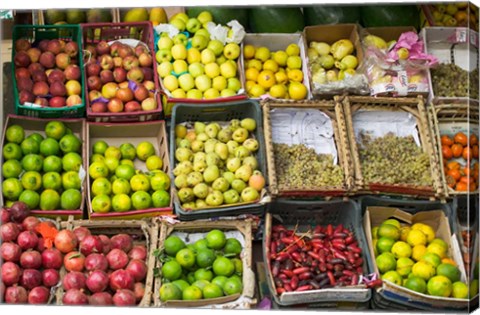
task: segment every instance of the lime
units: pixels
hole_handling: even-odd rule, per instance
[[[397,269],[396,268],[396,261],[394,255],[388,252],[385,252],[376,257],[376,263],[379,270],[382,274],[388,271]]]
[[[46,136],[52,138],[56,140],[60,140],[66,133],[66,127],[64,123],[60,121],[56,120],[55,121],[51,121],[46,124],[45,128],[45,132]]]
[[[146,175],[142,174],[137,174],[133,176],[132,176],[130,180],[130,186],[133,192],[134,191],[142,191],[146,192],[150,190],[150,181],[148,177]]]
[[[40,196],[36,191],[30,190],[24,190],[20,195],[18,200],[24,202],[29,208],[30,209],[37,209],[39,205],[40,200]]]
[[[55,172],[47,172],[42,176],[43,188],[46,189],[52,189],[58,191],[62,188],[62,179],[59,173]]]
[[[377,232],[378,238],[386,237],[392,239],[396,241],[397,240],[400,238],[400,230],[394,225],[393,225],[386,223],[387,224],[382,224],[379,228]]]
[[[75,152],[80,153],[81,151],[82,142],[81,141],[76,135],[72,134],[66,134],[59,140],[59,144],[60,148],[64,153]]]
[[[188,287],[183,290],[182,295],[183,300],[198,300],[202,299],[203,295],[202,294],[202,290],[197,287],[192,285]]]
[[[396,271],[403,277],[404,277],[408,276],[411,272],[412,267],[415,263],[414,261],[409,258],[405,257],[402,257],[398,259],[396,265]]]
[[[95,179],[108,176],[109,172],[108,168],[105,163],[101,162],[94,162],[92,163],[91,163],[88,170],[89,174],[92,179]]]
[[[197,253],[197,256],[200,251],[200,250],[204,249],[208,249],[207,242],[208,241],[204,238],[198,240],[194,243],[194,247]],[[213,259],[212,262],[213,264]]]
[[[391,238],[385,237],[380,237],[377,242],[376,246],[378,253],[381,253],[390,252],[392,248],[395,243],[395,240]]]
[[[241,275],[243,272],[243,265],[242,261],[238,258],[232,258],[231,261],[234,265],[235,269],[235,274],[237,274]]]
[[[410,230],[407,236],[407,243],[411,246],[413,247],[419,245],[426,245],[427,243],[427,238],[425,234],[422,231],[418,230],[412,230],[414,229]]]
[[[130,143],[122,143],[119,148],[121,153],[121,159],[134,160],[136,156],[136,150],[134,145]]]
[[[215,284],[221,287],[223,287],[225,283],[228,279],[227,277],[223,276],[218,276],[214,277],[211,281],[211,283]]]
[[[385,281],[388,281],[400,286],[404,283],[403,282],[401,275],[397,272],[393,270],[391,270],[382,275],[381,279]]]
[[[173,283],[163,283],[159,291],[160,299],[164,302],[172,300],[181,300],[182,298],[182,291],[178,286]]]
[[[192,271],[188,273],[187,276],[187,280],[190,285],[194,283],[196,281],[194,276],[194,272]]]
[[[34,139],[39,145],[44,139],[44,137],[40,134],[36,132],[35,132],[31,134],[26,138],[30,138]]]
[[[185,243],[178,236],[174,235],[170,235],[170,236],[166,238],[164,244],[165,252],[170,256],[175,256],[179,250],[180,250],[186,247]]]
[[[108,146],[107,142],[103,140],[99,140],[94,143],[92,147],[92,152],[93,154],[97,154],[104,155],[105,152],[108,147]]]
[[[135,174],[135,169],[131,165],[127,165],[123,164],[118,166],[115,171],[115,175],[119,178],[122,178],[127,180],[130,181],[130,180]]]
[[[191,268],[195,263],[195,255],[194,251],[188,248],[183,248],[177,252],[176,256],[175,256],[178,263],[184,268]]]
[[[91,186],[91,191],[94,196],[96,196],[102,194],[110,195],[112,191],[112,185],[108,179],[104,177],[101,177],[94,180]]]
[[[405,257],[410,257],[412,253],[412,249],[411,249],[410,245],[405,242],[401,241],[397,241],[392,247],[391,250],[392,254],[394,254],[396,258]]]
[[[82,199],[82,195],[80,191],[75,189],[69,189],[64,191],[61,195],[61,199],[60,206],[61,204],[61,209],[68,210],[75,210],[80,209]]]
[[[123,159],[121,160],[120,161],[120,165],[129,165],[133,167],[134,167],[134,162],[131,160],[127,159]]]
[[[108,169],[110,173],[114,173],[116,168],[120,165],[120,163],[118,159],[111,157],[107,157],[109,158],[105,158],[104,162]]]
[[[18,178],[22,171],[23,171],[21,163],[17,160],[12,159],[4,162],[2,166],[2,174],[4,178]]]
[[[136,155],[140,160],[145,161],[147,160],[147,158],[155,154],[155,149],[152,143],[146,141],[142,141],[144,142],[139,143],[136,148]]]
[[[404,286],[409,289],[419,293],[426,293],[427,287],[427,285],[424,279],[420,277],[414,276],[410,276],[407,280]]]
[[[436,269],[436,274],[445,276],[450,279],[452,283],[455,282],[460,281],[461,274],[460,271],[457,267],[450,264],[440,263]]]
[[[210,284],[210,282],[206,280],[197,280],[191,284],[193,285],[191,286],[194,286],[200,289],[200,290],[204,290],[203,289],[206,285]]]
[[[122,178],[118,178],[114,180],[112,184],[112,190],[113,194],[129,194],[131,189],[130,190],[130,185],[128,180]]]
[[[223,248],[226,242],[226,238],[224,233],[217,229],[213,229],[215,230],[212,230],[206,235],[207,245],[210,248],[219,250]]]
[[[421,257],[420,261],[424,261],[430,264],[434,267],[437,268],[441,263],[441,259],[437,254],[428,252]]]
[[[97,154],[93,154],[90,158],[90,163],[97,162],[105,162],[105,157],[103,155]]]
[[[141,210],[151,208],[152,204],[152,200],[150,194],[144,191],[136,191],[131,195],[131,199],[133,208],[137,210]]]
[[[22,155],[22,151],[21,146],[15,143],[6,143],[8,144],[4,145],[2,152],[5,160],[15,159],[18,160],[22,159],[23,153]]]
[[[64,172],[62,175],[62,185],[64,189],[76,189],[80,190],[81,188],[81,183],[82,183],[79,175],[78,172],[74,171],[67,171],[69,172]]]
[[[240,254],[242,250],[242,246],[240,242],[237,239],[233,238],[227,238],[226,241],[224,248],[224,253],[227,254],[231,254],[229,253],[236,254]]]
[[[197,250],[196,258],[196,262],[198,266],[202,268],[206,268],[212,266],[212,265],[216,258],[216,256],[212,249],[205,248],[201,248]]]
[[[5,135],[6,141],[18,144],[21,144],[25,137],[25,133],[23,127],[15,124],[10,126],[6,129]]]
[[[388,219],[384,221],[383,220],[382,225],[385,224],[389,224],[394,226],[398,228],[396,229],[400,229],[401,227],[400,222],[398,220],[394,219]]]
[[[38,142],[32,138],[25,138],[20,145],[20,146],[24,155],[29,154],[38,154],[39,152],[39,148],[40,146]]]
[[[33,171],[28,171],[22,174],[21,181],[24,189],[36,191],[42,187],[42,178],[40,174],[40,173]]]
[[[204,268],[199,268],[194,272],[194,276],[196,280],[205,280],[210,282],[213,278],[213,272]]]
[[[23,191],[23,187],[22,183],[19,179],[15,178],[8,178],[3,181],[2,186],[3,196],[8,200],[14,201],[18,200],[19,197]]]
[[[435,268],[430,264],[424,261],[419,261],[412,266],[412,275],[420,277],[427,281],[429,279],[433,276],[435,275]]]
[[[459,281],[455,282],[454,282],[452,286],[452,295],[454,298],[467,299],[469,295],[469,290],[468,286],[464,283]]]
[[[178,279],[171,282],[174,284],[182,291],[189,286],[191,285],[185,280],[183,279]]]
[[[230,295],[240,293],[243,291],[243,285],[241,280],[237,277],[231,277],[227,279],[222,287],[225,294],[226,295]]]
[[[153,155],[151,156],[149,156],[146,160],[146,166],[149,171],[157,170],[161,170],[163,166],[163,161],[159,156]]]
[[[150,179],[150,183],[152,190],[168,190],[171,182],[169,177],[165,172],[161,171],[156,171],[152,177]]]
[[[217,257],[213,263],[213,271],[215,275],[226,276],[226,277],[230,276],[234,273],[235,269],[234,265],[228,258],[220,256],[221,257]]]
[[[43,157],[37,154],[28,154],[23,157],[22,162],[22,166],[25,171],[34,171],[38,172],[42,170],[43,164]]]
[[[122,157],[120,150],[120,149],[114,146],[110,146],[105,150],[104,154],[105,158],[112,157],[118,160],[120,160]]]
[[[43,210],[57,210],[60,205],[60,196],[58,192],[52,189],[46,189],[41,193],[40,198],[40,209]]]
[[[93,198],[91,202],[91,206],[93,211],[97,213],[106,213],[110,211],[111,209],[111,200],[109,196],[107,195],[98,195]]]
[[[60,146],[56,139],[50,138],[46,138],[40,143],[40,147],[39,149],[41,154],[46,157],[49,156],[54,156],[52,155],[58,156],[60,153]]]
[[[182,268],[180,264],[176,261],[174,259],[163,264],[162,269],[161,267],[162,275],[166,280],[172,281],[176,280],[180,278],[182,274]]]
[[[479,280],[477,279],[472,279],[470,283],[469,290],[469,296],[472,297],[476,296],[478,294],[479,290]]]
[[[114,211],[119,212],[123,212],[128,211],[130,210],[132,205],[130,197],[126,194],[118,194],[113,196],[112,201],[112,207]]]
[[[215,298],[222,297],[223,295],[223,291],[222,287],[218,286],[217,284],[209,283],[203,288],[202,292],[205,299]]]
[[[430,278],[427,283],[427,290],[428,294],[435,296],[445,297],[449,297],[451,294],[453,289],[452,287],[452,283],[449,278],[446,277],[442,275],[438,275]]]
[[[78,153],[74,152],[70,152],[66,154],[65,154],[62,159],[62,166],[65,172],[66,171],[79,171],[83,163],[83,159],[82,158]]]
[[[52,156],[48,156],[44,159],[43,166],[43,171],[46,172],[61,172],[62,170],[62,160],[61,158],[57,156],[51,155]]]
[[[154,209],[155,208],[163,208],[169,206],[170,202],[170,194],[164,190],[157,190],[151,196]]]

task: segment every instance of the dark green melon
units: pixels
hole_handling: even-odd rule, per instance
[[[318,25],[331,24],[354,23],[360,23],[360,8],[356,6],[348,6],[344,5],[332,6],[317,5],[313,6],[307,6],[303,8],[303,12],[305,19],[305,26]]]
[[[300,7],[259,6],[250,8],[248,12],[249,25],[250,27],[249,31],[253,33],[294,33],[303,31],[305,24],[303,15]]]
[[[213,18],[213,21],[218,24],[225,25],[232,20],[236,20],[246,28],[248,25],[248,16],[246,8],[236,7],[214,7],[210,6],[206,7],[196,6],[192,7],[186,8],[186,12],[189,17],[197,17],[199,13],[203,11],[207,11],[211,13]]]
[[[418,29],[420,24],[420,9],[415,5],[384,5],[376,4],[378,5],[364,6],[361,7],[361,12],[362,25],[366,27],[398,26],[412,26]]]

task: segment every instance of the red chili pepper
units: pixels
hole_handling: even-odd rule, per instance
[[[305,285],[300,287],[299,287],[294,291],[298,292],[312,290],[312,286],[310,285]]]
[[[355,273],[352,277],[350,285],[356,285],[358,284],[359,276],[356,274]]]
[[[318,254],[314,253],[313,251],[310,251],[306,253],[313,258],[318,260],[320,258]]]
[[[332,246],[337,249],[343,251],[345,251],[346,247],[344,244],[335,242],[336,243],[332,243]]]
[[[337,249],[336,248],[332,248],[332,251],[335,257],[335,258],[344,259],[342,260],[347,260],[347,257],[341,252]]]
[[[284,293],[285,292],[287,291],[282,287],[281,288],[277,288],[276,291],[277,295],[280,295]]]
[[[293,291],[290,285],[289,284],[285,284],[284,287],[284,288],[286,292],[290,292]]]
[[[333,226],[330,224],[329,223],[326,230],[326,234],[329,236],[332,236],[333,232]]]
[[[333,239],[343,239],[347,237],[347,234],[346,234],[342,232],[334,232],[334,234],[332,236]]]
[[[275,260],[280,261],[285,261],[289,256],[286,252],[282,252],[280,253],[279,253],[277,257],[276,256]]]
[[[334,233],[337,233],[343,231],[343,226],[344,225],[340,224],[335,228]]]
[[[342,238],[334,238],[331,240],[332,244],[334,243],[345,244],[345,240]]]
[[[278,261],[274,261],[274,262],[272,266],[272,274],[275,278],[278,275],[280,266],[280,262]]]
[[[354,252],[355,253],[359,253],[359,255],[362,251],[362,249],[355,246],[350,245],[346,248],[350,251]]]
[[[271,241],[270,248],[270,253],[276,253],[277,251],[277,242],[275,241]]]
[[[303,273],[302,273],[297,277],[301,280],[307,280],[311,278],[312,277],[312,273],[310,272],[305,272]]]
[[[352,244],[355,240],[354,236],[350,235],[345,238],[345,242],[347,245]]]
[[[287,249],[289,250],[285,251],[290,254],[292,254],[292,253],[297,251],[298,250],[298,246],[296,245],[291,245],[291,247]]]
[[[292,238],[288,237],[284,237],[280,239],[281,242],[285,244],[289,244],[288,245],[294,242],[294,240]]]
[[[333,273],[330,271],[328,271],[327,274],[328,277],[331,285],[334,286],[336,283]]]
[[[298,262],[302,262],[303,260],[300,253],[296,252],[292,252],[294,253],[291,253],[292,258],[296,261]]]
[[[342,273],[347,276],[352,277],[355,273],[349,270],[343,270]]]
[[[291,278],[290,285],[293,291],[294,290],[298,287],[299,278],[296,276],[294,276]]]
[[[331,263],[327,263],[326,266],[327,270],[333,270],[333,265]]]
[[[285,227],[282,225],[275,225],[273,226],[272,227],[272,231],[276,232],[285,231]]]
[[[295,275],[294,274],[291,270],[285,270],[285,269],[280,272],[286,275],[284,276],[288,276],[286,277],[290,278]]]
[[[355,266],[358,267],[362,266],[363,262],[363,259],[361,258],[357,258],[355,262]]]
[[[310,271],[310,268],[308,267],[300,267],[293,270],[294,275],[295,274],[298,275],[304,272]]]

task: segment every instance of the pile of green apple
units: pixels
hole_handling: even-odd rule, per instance
[[[177,189],[177,195],[182,207],[187,210],[195,210],[210,207],[217,207],[223,205],[230,205],[245,202],[254,202],[260,198],[260,194],[265,185],[265,178],[258,169],[258,162],[255,155],[259,148],[259,143],[251,134],[256,128],[256,121],[250,117],[242,120],[234,119],[227,124],[212,122],[208,123],[200,122],[175,125],[176,148],[174,153],[176,162],[173,170],[174,184]]]
[[[206,99],[213,99],[221,97],[230,97],[236,95],[241,88],[240,82],[237,70],[237,61],[241,52],[239,44],[233,42],[225,44],[216,39],[210,39],[210,34],[206,27],[207,23],[212,22],[212,15],[206,11],[201,13],[196,17],[189,17],[184,13],[178,13],[168,22],[181,32],[171,38],[167,32],[161,33],[157,45],[158,50],[156,54],[157,70],[163,86],[173,98]]]

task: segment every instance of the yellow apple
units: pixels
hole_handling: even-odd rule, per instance
[[[178,79],[179,86],[185,91],[188,91],[194,88],[195,84],[195,83],[194,79],[192,75],[188,73],[181,75]]]
[[[191,48],[187,50],[187,62],[190,64],[201,61],[201,54],[199,50],[197,48],[191,47]]]
[[[222,89],[220,93],[221,97],[228,97],[235,96],[236,94],[233,90],[227,89]]]
[[[175,75],[169,75],[164,78],[163,79],[163,84],[167,90],[171,91],[169,92],[176,90],[178,87],[178,81]]]
[[[216,57],[215,56],[214,52],[211,49],[207,48],[203,50],[202,49],[201,56],[201,62],[205,65],[209,63],[215,62]]]
[[[186,24],[189,19],[189,18],[187,14],[183,12],[181,12],[174,14],[170,19],[170,21],[175,19],[178,18],[184,22],[184,24],[185,22]]]
[[[225,77],[221,76],[217,76],[213,78],[212,83],[212,87],[218,90],[223,92],[223,90],[227,88],[227,80]]]
[[[190,64],[188,67],[188,72],[195,78],[199,76],[204,74],[205,72],[204,68],[205,66],[199,62],[197,62]]]
[[[171,53],[173,58],[176,60],[183,60],[187,58],[187,51],[186,47],[182,44],[175,44],[171,49]]]
[[[202,92],[197,89],[192,89],[188,91],[187,90],[186,96],[187,98],[192,99],[202,99],[203,97],[203,96]]]
[[[188,66],[185,60],[175,60],[173,63],[173,69],[174,71],[177,75],[188,71]]]
[[[214,78],[220,75],[220,67],[217,63],[213,62],[211,63],[206,64],[204,69],[206,75],[213,79]]]
[[[202,92],[203,92],[211,88],[212,84],[212,82],[211,80],[207,75],[203,74],[195,78],[195,87]]]
[[[220,95],[219,91],[214,88],[209,88],[209,89],[205,91],[203,95],[205,99],[212,99],[220,97]]]
[[[280,66],[284,67],[287,63],[288,56],[286,52],[284,51],[278,50],[280,51],[276,51],[273,56],[273,60]]]
[[[213,21],[213,18],[210,12],[208,11],[202,11],[197,17],[197,18],[202,24],[202,25],[209,22]]]
[[[173,41],[170,37],[166,36],[162,36],[164,37],[160,37],[158,41],[157,40],[157,45],[158,49],[171,49],[173,46]]]
[[[258,48],[257,49],[255,53],[255,59],[257,59],[261,61],[262,62],[264,62],[270,58],[270,50],[266,47],[263,46]]]
[[[244,46],[244,58],[247,59],[252,59],[255,55],[255,50],[256,52],[255,46],[248,44]]]
[[[298,56],[289,56],[287,60],[287,67],[290,69],[301,69],[302,65],[302,61],[300,57]]]
[[[240,54],[240,50],[241,52],[239,45],[235,43],[228,43],[224,48],[223,53],[226,58],[230,60],[234,60],[238,58]]]
[[[157,71],[160,77],[163,78],[170,74],[173,70],[173,66],[171,62],[167,61],[165,61],[157,65]]]
[[[186,94],[184,90],[180,88],[177,88],[177,89],[171,92],[173,98],[186,98]]]
[[[263,67],[263,65],[261,61],[256,59],[252,59],[247,62],[246,68],[255,68],[259,71],[261,71]]]
[[[185,30],[186,26],[186,22],[179,18],[174,18],[170,20],[169,23],[170,24],[177,28],[180,32],[183,32]]]
[[[298,45],[293,43],[289,45],[288,44],[286,51],[284,52],[286,52],[288,56],[299,56],[300,54],[300,49]]]
[[[220,67],[220,74],[226,78],[232,78],[236,76],[236,72],[237,70],[236,66],[229,62],[224,62]]]

